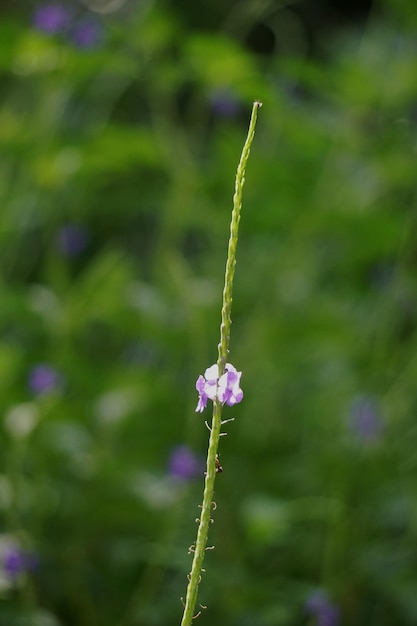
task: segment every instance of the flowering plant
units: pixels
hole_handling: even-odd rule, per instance
[[[221,415],[223,405],[233,406],[242,400],[243,392],[240,386],[241,373],[227,361],[230,337],[232,294],[241,206],[246,165],[254,135],[258,109],[262,103],[254,102],[247,137],[237,170],[227,258],[221,315],[220,337],[217,362],[205,370],[204,376],[200,374],[195,385],[199,395],[196,412],[202,412],[206,407],[209,398],[213,403],[213,414],[211,426],[206,423],[210,431],[203,501],[201,508],[201,517],[197,519],[199,523],[196,542],[189,548],[189,552],[194,554],[191,572],[188,577],[188,584],[181,626],[190,626],[192,621],[200,612],[195,613],[198,589],[200,583],[205,550],[209,549],[207,545],[209,524],[212,519],[214,484],[216,474],[222,471],[218,458],[217,450],[222,426],[228,420],[222,421]]]

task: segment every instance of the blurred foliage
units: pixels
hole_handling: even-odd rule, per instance
[[[231,361],[243,372],[244,402],[224,417],[235,417],[220,447],[224,473],[217,478],[215,522],[199,599],[208,606],[198,624],[281,626],[316,624],[368,626],[410,626],[417,621],[416,487],[417,331],[416,164],[417,10],[413,2],[388,0],[360,33],[345,29],[326,44],[324,58],[307,58],[302,29],[292,5],[243,2],[231,8],[223,28],[190,29],[185,18],[187,6],[142,0],[114,12],[70,11],[55,33],[27,14],[4,13],[0,26],[0,250],[0,403],[1,407],[0,508],[0,626],[143,626],[179,624],[190,559],[186,549],[193,542],[204,477],[177,476],[168,462],[173,449],[184,444],[198,459],[204,457],[208,433],[200,416],[195,416],[195,378],[216,359],[222,284],[235,171],[254,98],[263,101],[245,189],[234,299]],[[269,55],[255,54],[247,45],[248,32],[258,20],[283,36]],[[336,607],[330,624],[308,599],[319,590]],[[94,10],[104,3],[88,2]]]

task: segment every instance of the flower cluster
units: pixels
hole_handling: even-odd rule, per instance
[[[0,534],[0,592],[2,596],[6,592],[20,585],[24,582],[26,575],[34,573],[38,568],[40,564],[38,555],[33,552],[24,549],[17,538],[8,534]]]
[[[215,364],[205,370],[204,376],[200,375],[197,380],[196,386],[199,396],[196,412],[201,412],[206,408],[208,398],[213,401],[217,399],[222,404],[226,403],[228,406],[232,406],[242,400],[243,396],[243,392],[240,386],[240,380],[242,373],[237,371],[233,365],[227,363],[225,367],[225,373],[219,377],[218,365]]]
[[[71,18],[70,13],[65,6],[58,4],[46,4],[37,8],[33,17],[33,24],[37,29],[50,34],[58,33],[66,28]]]
[[[213,113],[218,117],[227,118],[234,118],[241,112],[241,103],[237,95],[230,90],[226,89],[219,89],[212,93],[209,99]]]
[[[87,231],[81,226],[74,223],[68,223],[61,227],[57,234],[56,241],[58,250],[63,256],[70,257],[74,257],[83,252],[87,245],[89,237]]]
[[[4,555],[3,564],[4,571],[11,581],[15,582],[22,574],[35,570],[39,564],[37,558],[34,554],[23,552],[18,546],[10,546]]]
[[[48,393],[56,391],[62,388],[64,381],[62,375],[51,365],[47,363],[40,363],[34,367],[29,374],[28,381],[28,385],[31,392],[36,395],[45,395]]]
[[[101,43],[103,33],[101,24],[91,16],[76,19],[72,11],[66,5],[58,3],[49,3],[38,7],[33,16],[32,24],[38,30],[49,35],[54,35],[62,33],[68,35],[73,44],[79,48],[88,49],[96,47]]]
[[[383,435],[384,426],[378,404],[377,399],[371,396],[365,395],[360,395],[355,398],[352,403],[350,408],[348,425],[352,433],[360,440],[365,443],[376,443]]]
[[[182,481],[186,481],[201,475],[204,468],[204,464],[203,460],[196,456],[188,446],[184,445],[177,445],[172,451],[169,461],[169,475],[175,480]]]

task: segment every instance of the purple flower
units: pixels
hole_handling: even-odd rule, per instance
[[[230,364],[226,364],[226,373],[219,379],[217,392],[218,398],[223,404],[225,401],[228,406],[232,406],[242,400],[243,396],[243,392],[240,386],[240,380],[243,372],[239,372]]]
[[[241,106],[240,102],[234,94],[230,91],[226,89],[222,89],[213,93],[210,97],[211,106],[214,113],[220,117],[230,118],[236,116],[240,112]]]
[[[196,386],[199,396],[196,412],[201,412],[205,409],[208,399],[215,401],[216,399],[222,404],[226,403],[228,406],[232,406],[242,400],[243,396],[243,392],[240,386],[240,380],[242,373],[237,371],[231,363],[227,363],[225,367],[225,372],[219,379],[219,373],[217,363],[206,369],[204,376],[200,375],[197,380]]]
[[[363,395],[357,397],[352,403],[349,415],[349,425],[352,432],[363,440],[369,442],[378,440],[382,433],[383,426],[380,413],[375,399],[370,396]]]
[[[32,554],[23,552],[19,547],[14,546],[10,546],[7,550],[4,556],[4,560],[3,564],[4,570],[9,579],[14,581],[23,573],[36,569],[38,562],[37,558]]]
[[[74,257],[81,253],[86,248],[88,241],[88,234],[84,228],[76,224],[66,224],[57,232],[57,247],[64,256]]]
[[[60,4],[46,4],[39,7],[35,12],[33,18],[33,25],[39,30],[48,33],[53,34],[64,31],[70,22],[70,14],[67,8]]]
[[[202,474],[203,468],[203,462],[185,445],[179,445],[174,448],[171,454],[168,465],[169,469],[169,474],[176,479],[183,480],[188,480]]]
[[[32,392],[37,395],[44,395],[61,387],[63,382],[62,377],[55,368],[48,364],[39,364],[30,371],[28,381],[29,387]]]
[[[306,612],[310,615],[315,617],[316,619],[317,626],[338,626],[339,622],[339,610],[337,606],[330,601],[326,593],[321,590],[316,590],[308,598],[305,605]]]
[[[77,23],[72,32],[71,37],[73,42],[77,47],[86,49],[95,47],[101,42],[102,36],[102,29],[98,21],[88,18]]]

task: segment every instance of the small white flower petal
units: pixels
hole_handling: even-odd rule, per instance
[[[207,368],[204,375],[206,380],[209,382],[209,381],[216,382],[218,378],[218,368],[217,364],[215,364],[208,368]]]

